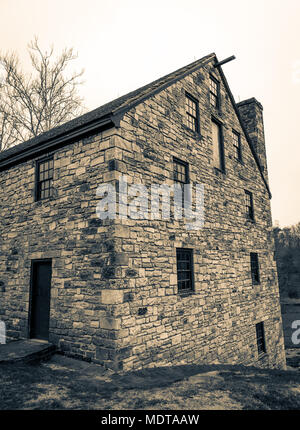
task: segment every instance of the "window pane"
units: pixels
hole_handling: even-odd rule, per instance
[[[197,101],[192,99],[190,96],[186,95],[186,114],[187,126],[190,128],[194,131],[198,131],[199,128],[198,123],[198,110]]]
[[[245,205],[246,217],[252,220],[254,220],[254,213],[253,200],[252,193],[249,191],[245,190]]]
[[[189,193],[185,193],[184,186],[182,185],[190,183],[189,182],[188,163],[175,159],[173,159],[173,174],[174,182],[181,185],[182,193],[182,207],[184,207],[184,203],[185,199],[189,201]]]
[[[218,105],[218,101],[217,97],[213,94],[211,92],[210,97],[210,102],[212,106],[217,107]]]
[[[236,132],[233,129],[232,134],[233,143],[235,150],[235,157],[240,161],[242,161],[241,142],[240,139],[240,134]]]
[[[258,353],[261,353],[266,352],[265,342],[264,327],[264,323],[262,322],[257,324],[256,325],[256,331],[257,343]]]
[[[174,181],[177,182],[184,183],[182,184],[188,183],[188,164],[183,162],[178,161],[180,160],[175,160],[173,161],[174,175]]]
[[[257,253],[251,253],[250,255],[251,273],[252,279],[252,283],[255,285],[260,283],[259,270],[258,256]]]
[[[221,149],[221,135],[220,126],[212,120],[212,133],[213,153],[213,166],[221,170],[223,170],[224,169],[223,156]]]
[[[39,161],[37,173],[38,171],[37,186],[37,199],[43,199],[52,196],[53,192],[53,169],[54,165],[53,158],[52,158],[47,159],[40,162]]]
[[[192,278],[193,274],[192,269],[192,250],[178,249],[177,250],[177,270],[178,290],[181,291],[188,290],[192,290]]]
[[[219,103],[219,83],[212,78],[210,78],[210,102],[212,106],[217,107],[218,107]]]

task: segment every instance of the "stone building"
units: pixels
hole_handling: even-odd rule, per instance
[[[276,268],[274,253],[262,110],[262,105],[253,98],[236,104],[216,55],[211,54],[156,81],[33,139],[0,153],[1,224],[0,232],[0,320],[5,322],[8,339],[37,338],[48,340],[66,354],[93,361],[115,369],[137,369],[155,361],[184,362],[223,362],[251,364],[273,367],[285,367],[285,358]],[[149,190],[152,184],[204,184],[204,223],[200,228],[188,229],[185,220],[176,218],[172,208],[169,218],[154,219],[150,216],[124,216],[132,200],[120,204],[120,176],[126,177],[128,189],[135,184],[143,184]],[[103,197],[97,190],[100,185],[110,183],[116,190],[117,215],[113,218],[101,219],[97,208]]]

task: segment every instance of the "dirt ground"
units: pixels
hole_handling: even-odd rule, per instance
[[[41,410],[79,409],[118,410],[181,410],[218,410],[289,409],[300,410],[300,350],[287,350],[288,370],[284,371],[234,365],[163,365],[133,372],[115,373],[104,369],[100,366],[58,355],[54,355],[49,361],[33,365],[28,364],[18,365],[0,365],[0,410],[34,409]]]

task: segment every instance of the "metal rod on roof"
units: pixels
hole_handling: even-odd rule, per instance
[[[218,67],[226,63],[235,59],[236,57],[233,55],[215,64],[214,67]]]

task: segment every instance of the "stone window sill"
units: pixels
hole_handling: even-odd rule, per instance
[[[190,296],[195,295],[195,291],[191,290],[189,291],[182,292],[180,291],[178,292],[178,296],[182,298]]]
[[[39,207],[39,205],[43,205],[45,203],[50,202],[56,199],[56,197],[54,196],[50,196],[52,197],[40,199],[38,200],[34,200],[34,203],[38,205]]]
[[[184,124],[183,123],[183,128],[194,136],[195,139],[201,139],[202,137],[201,133],[190,128]]]

